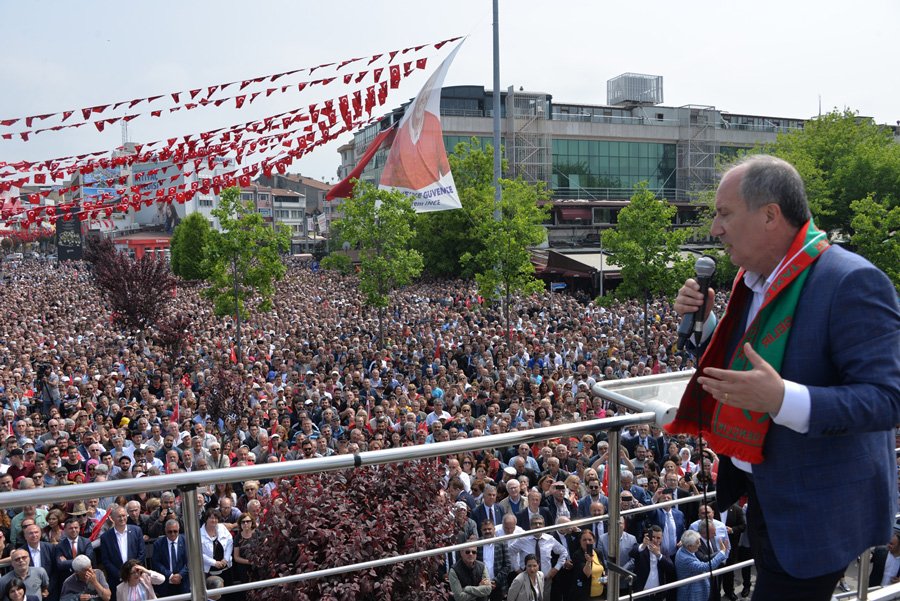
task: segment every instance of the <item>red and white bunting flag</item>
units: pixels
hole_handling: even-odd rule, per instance
[[[381,132],[370,144],[354,169],[349,173],[347,177],[333,187],[326,195],[326,200],[333,200],[336,198],[348,198],[352,193],[352,180],[360,177],[366,166],[371,160],[380,148],[391,143],[396,129],[392,127]]]

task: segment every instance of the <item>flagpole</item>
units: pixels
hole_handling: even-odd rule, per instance
[[[493,97],[493,120],[494,168],[493,172],[494,186],[494,220],[499,222],[501,218],[500,212],[501,190],[500,183],[502,159],[501,154],[500,118],[501,111],[500,94],[499,41],[499,0],[493,0],[493,86],[494,90]]]

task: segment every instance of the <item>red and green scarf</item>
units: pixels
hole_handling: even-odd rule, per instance
[[[722,320],[716,329],[682,398],[675,420],[664,428],[671,433],[703,434],[714,451],[752,463],[763,462],[763,447],[770,420],[769,413],[758,413],[722,404],[703,390],[696,381],[706,367],[720,367],[726,365],[733,370],[749,371],[753,366],[743,352],[743,345],[749,342],[759,355],[776,370],[780,372],[798,300],[810,267],[829,246],[826,234],[815,228],[811,219],[802,227],[793,241],[777,275],[766,292],[762,306],[736,346],[730,357],[726,357],[727,348],[753,295],[743,280],[745,271],[741,269],[735,279],[731,297]]]

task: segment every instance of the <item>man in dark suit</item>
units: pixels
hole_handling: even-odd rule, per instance
[[[894,532],[887,546],[879,546],[874,549],[871,562],[871,570],[868,581],[868,587],[883,586],[887,586],[895,583],[900,582],[900,534]]]
[[[495,525],[502,524],[503,510],[496,504],[497,494],[497,489],[492,485],[486,485],[482,496],[483,502],[477,506],[473,512],[471,517],[479,527],[484,521],[489,520]]]
[[[569,500],[565,483],[561,481],[557,481],[552,484],[551,489],[551,494],[546,500],[546,507],[551,523],[556,524],[558,517],[566,517],[574,520],[577,516],[577,506]]]
[[[577,518],[591,517],[591,506],[595,503],[601,503],[606,508],[608,508],[609,501],[607,496],[602,493],[600,479],[592,479],[587,484],[588,490],[588,494],[579,499],[577,506]]]
[[[114,505],[109,514],[114,526],[102,534],[100,538],[101,560],[111,590],[115,590],[120,581],[119,575],[122,565],[130,559],[136,559],[143,564],[145,556],[145,546],[140,528],[127,523],[128,518],[126,510],[123,506]]]
[[[651,436],[649,424],[640,424],[637,429],[637,435],[622,442],[623,446],[628,450],[629,457],[636,457],[636,448],[638,445],[643,446],[648,451],[652,452],[657,463],[661,465],[661,451],[655,438]]]
[[[492,591],[490,598],[493,601],[499,601],[505,598],[512,571],[511,559],[506,542],[499,542],[484,545],[477,548],[477,560],[485,564],[491,581]],[[485,520],[480,525],[481,539],[493,539],[496,534],[495,525],[489,521]]]
[[[673,561],[677,550],[677,544],[686,528],[684,514],[675,506],[651,510],[647,519],[650,524],[659,527],[662,534],[661,547],[665,556]],[[660,489],[655,502],[667,502],[672,500],[674,493],[674,489]]]
[[[81,527],[78,517],[69,517],[64,524],[64,535],[56,546],[53,552],[55,563],[56,578],[57,584],[61,587],[64,581],[73,574],[72,560],[79,555],[85,555],[91,560],[91,564],[95,564],[95,555],[93,546],[88,538],[80,536]]]
[[[540,492],[533,490],[527,494],[527,505],[517,515],[517,525],[525,530],[530,530],[531,519],[536,515],[540,515],[547,524],[550,520],[549,511],[541,503],[542,497]]]
[[[579,538],[582,530],[572,527],[554,531],[549,534],[567,550],[570,560],[566,562],[555,578],[551,592],[550,601],[563,601],[568,598],[577,576],[574,571],[571,559],[573,555],[579,548]],[[564,516],[557,517],[556,525],[564,524],[570,522],[571,518]],[[551,562],[555,565],[560,557],[554,552],[551,556]]]
[[[719,514],[719,518],[725,525],[731,551],[725,565],[728,566],[738,562],[740,537],[746,529],[746,521],[744,515],[743,508],[736,503]],[[722,575],[722,586],[725,597],[731,601],[736,601],[737,597],[734,590],[734,571],[730,571]]]
[[[733,263],[741,267],[726,310],[702,356],[698,370],[685,391],[675,422],[666,427],[669,432],[696,433],[699,425],[720,457],[717,488],[719,506],[730,507],[744,494],[749,494],[748,530],[758,575],[753,599],[828,600],[848,563],[866,549],[886,540],[897,510],[897,478],[893,426],[900,422],[900,320],[896,289],[885,275],[863,258],[827,243],[827,235],[813,226],[802,180],[792,165],[773,157],[757,155],[744,159],[724,175],[717,192],[711,234],[721,239]],[[692,278],[680,289],[673,308],[680,314],[711,311],[715,291],[704,293]],[[829,507],[829,528],[821,528],[821,510]],[[804,532],[803,544],[798,544],[797,531]]]
[[[633,561],[633,570],[636,575],[634,582],[634,591],[637,592],[667,584],[676,581],[675,568],[671,559],[662,552],[663,531],[659,526],[653,525],[647,531],[641,545],[634,547],[631,552],[631,557]],[[673,590],[666,593],[657,593],[646,598],[652,601],[674,601],[677,592]]]
[[[32,523],[26,527],[23,531],[25,542],[22,548],[29,552],[30,558],[29,565],[33,567],[39,567],[44,569],[47,573],[49,579],[51,595],[58,591],[56,579],[56,571],[52,544],[41,540],[42,531],[40,527]]]
[[[160,537],[153,543],[153,569],[165,576],[165,582],[156,588],[157,595],[161,597],[190,592],[189,575],[189,569],[187,561],[187,551],[184,536],[180,534],[180,528],[177,520],[171,519],[165,525],[165,536]]]
[[[458,477],[451,477],[447,486],[447,493],[452,502],[464,501],[469,508],[470,513],[476,508],[477,504],[473,496],[465,490],[462,480]]]

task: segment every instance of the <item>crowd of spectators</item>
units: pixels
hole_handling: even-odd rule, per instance
[[[638,301],[600,305],[578,296],[536,296],[515,299],[508,332],[498,311],[484,303],[470,281],[424,281],[397,292],[380,325],[377,313],[365,308],[354,279],[293,264],[278,288],[274,309],[245,322],[240,349],[230,319],[218,319],[194,286],[179,287],[175,303],[192,321],[176,354],[158,344],[152,332],[125,332],[115,325],[84,264],[72,262],[54,266],[27,261],[3,277],[0,292],[0,382],[1,426],[8,433],[0,450],[0,492],[291,460],[474,437],[613,415],[622,412],[590,392],[596,382],[691,369],[696,358],[675,348],[678,319],[667,300]],[[163,490],[128,497],[84,499],[54,506],[28,506],[0,512],[0,568],[8,571],[0,586],[21,580],[27,593],[74,600],[87,593],[103,599],[148,588],[162,595],[189,590],[179,491]],[[604,475],[608,444],[602,433],[446,457],[448,494],[461,541],[607,513],[608,500]],[[604,524],[590,530],[544,535],[487,551],[489,590],[471,572],[469,553],[447,559],[447,575],[456,599],[505,598],[507,587],[533,563],[547,584],[545,599],[588,598],[602,594],[608,546]],[[642,426],[624,432],[622,504],[625,508],[714,489],[716,455],[693,439]],[[247,580],[253,573],[252,557],[241,554],[241,546],[253,537],[271,482],[229,482],[226,471],[221,484],[202,491],[201,542],[210,587]],[[646,550],[658,550],[677,567],[675,542],[692,524],[703,535],[713,510],[694,503],[681,506],[673,527],[671,513],[660,510],[627,519],[619,558],[633,567]],[[714,513],[726,526],[712,535],[737,557],[739,506]],[[16,557],[16,547],[29,551],[28,563]],[[637,587],[663,582],[662,572]],[[224,390],[236,395],[233,403],[221,398]],[[522,576],[517,591],[535,579]],[[484,561],[487,546],[478,548],[478,561]]]

